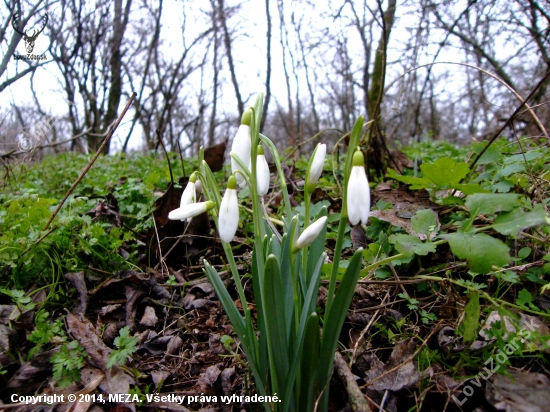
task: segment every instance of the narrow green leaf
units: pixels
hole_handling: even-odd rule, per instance
[[[320,339],[319,318],[316,313],[312,313],[308,318],[304,335],[304,341],[308,343],[302,347],[301,362],[302,360],[300,380],[299,410],[304,411],[312,411],[320,388],[316,387],[317,371],[319,360]]]
[[[272,380],[271,384],[273,391],[279,394],[283,400],[287,395],[284,391],[286,381],[288,374],[289,364],[288,337],[286,332],[285,307],[284,301],[280,298],[283,296],[283,288],[280,270],[278,262],[274,255],[269,255],[266,261],[264,283],[263,281],[265,303],[264,310],[269,312],[264,312],[267,335],[270,367],[271,371],[270,375]]]
[[[477,335],[477,330],[479,323],[480,314],[479,293],[477,292],[471,292],[469,295],[469,300],[465,308],[465,314],[463,323],[464,327],[464,343],[468,344],[474,341]]]
[[[489,273],[492,269],[493,265],[500,267],[505,266],[510,261],[509,250],[508,246],[501,241],[486,234],[482,233],[473,234],[469,233],[458,232],[442,235],[440,237],[449,241],[449,244],[454,255],[461,259],[466,259],[469,267],[473,272],[480,273]]]
[[[244,322],[242,317],[230,296],[217,271],[207,262],[205,262],[205,273],[209,281],[212,285],[216,293],[236,332],[240,339],[245,335],[246,331]]]
[[[312,311],[308,311],[308,308],[314,308],[317,301],[317,297],[318,293],[322,266],[324,261],[325,255],[323,254],[319,259],[315,268],[314,273],[304,300],[303,308],[300,319],[298,330],[295,341],[290,345],[291,359],[289,372],[285,389],[286,393],[291,393],[293,385],[299,366],[302,346],[307,345],[304,337],[308,315],[312,313]],[[286,399],[283,399],[283,405],[281,410],[287,410],[291,398],[287,397]]]
[[[254,354],[255,341],[256,337],[252,330],[252,325],[249,318],[247,323],[249,327],[245,326],[245,322],[237,309],[219,275],[215,269],[205,261],[205,273],[209,281],[212,285],[232,325],[234,330],[238,337],[249,362],[249,366],[255,378],[255,381],[258,392],[262,394],[267,394],[265,389],[263,376],[260,370],[255,357],[250,355]]]
[[[307,276],[310,276],[306,280],[306,289],[308,288],[310,283],[312,274],[315,267],[316,266],[320,256],[324,253],[326,236],[327,229],[326,224],[317,237],[309,247],[307,259]],[[324,216],[327,216],[327,208],[323,207],[319,213],[316,218],[318,219]]]
[[[325,320],[322,333],[319,368],[319,384],[322,389],[327,385],[332,371],[334,356],[340,332],[342,327],[353,296],[360,272],[362,261],[362,249],[358,249],[355,253],[337,290],[329,312],[325,316]]]

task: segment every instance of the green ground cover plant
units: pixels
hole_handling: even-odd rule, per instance
[[[72,311],[76,291],[64,275],[77,272],[93,273],[94,287],[125,273],[137,274],[160,273],[161,284],[175,296],[189,286],[172,267],[150,268],[144,234],[158,232],[153,215],[163,194],[188,187],[187,179],[178,181],[176,177],[196,171],[206,197],[217,205],[211,208],[211,224],[203,235],[213,239],[206,258],[190,257],[188,267],[204,268],[234,328],[221,335],[227,356],[243,368],[245,390],[267,395],[277,393],[282,402],[278,405],[263,404],[265,410],[312,410],[315,404],[325,409],[334,353],[339,344],[352,364],[358,347],[369,347],[372,353],[408,340],[422,341],[412,355],[418,370],[427,371],[436,364],[456,381],[475,377],[489,359],[506,350],[508,359],[498,366],[501,373],[534,361],[547,366],[547,328],[541,327],[525,335],[525,319],[538,319],[543,326],[550,318],[550,308],[545,297],[550,287],[550,220],[549,216],[550,154],[543,139],[496,140],[474,166],[466,153],[480,154],[487,143],[475,143],[465,149],[442,143],[425,142],[401,149],[418,161],[413,169],[389,170],[383,180],[370,183],[374,202],[368,223],[349,224],[344,193],[356,146],[361,148],[364,130],[360,121],[351,134],[349,155],[325,156],[315,186],[306,186],[313,166],[310,155],[291,161],[296,168],[295,180],[306,180],[304,190],[288,194],[281,167],[270,179],[271,192],[281,191],[282,203],[262,205],[253,174],[246,176],[251,186],[238,190],[237,241],[216,238],[222,191],[231,173],[229,166],[214,174],[200,159],[182,159],[176,154],[169,154],[170,169],[165,157],[149,154],[101,157],[74,191],[49,227],[45,227],[57,206],[91,157],[77,154],[61,154],[36,163],[12,166],[0,194],[0,304],[11,307],[7,325],[19,324],[30,313],[32,327],[24,332],[25,343],[18,353],[10,353],[12,361],[22,363],[55,349],[50,359],[52,377],[60,389],[79,383],[81,370],[93,359],[87,347],[71,337],[64,322],[65,310]],[[402,318],[375,318],[355,349],[346,336],[350,314],[356,309],[356,282],[371,287],[368,293],[381,296],[388,293]],[[136,379],[134,393],[145,393],[152,382],[139,380],[139,365],[143,347],[136,335],[143,327],[137,323],[116,328],[105,368],[124,368],[131,357]],[[376,186],[383,183],[391,192],[414,197],[426,193],[425,204],[399,220],[400,198],[383,198]],[[299,235],[321,218],[324,226],[306,249],[296,248]],[[443,322],[452,328],[449,347],[428,342],[434,332],[440,334]],[[275,150],[268,139],[255,129],[261,118],[255,117],[251,127],[265,150]],[[171,301],[161,302],[166,311],[186,312]],[[0,379],[9,380],[15,370],[0,368]],[[281,322],[272,322],[264,307],[279,313]],[[430,387],[430,377],[417,383],[420,390]],[[329,298],[318,297],[319,287],[326,287]],[[357,229],[363,234],[362,249],[357,246]],[[319,351],[318,363],[311,361],[311,351]],[[437,308],[451,305],[450,317]],[[373,379],[366,373],[361,377],[368,387]],[[312,342],[306,357],[303,341]],[[218,275],[224,271],[232,276],[230,281]],[[424,397],[410,410],[420,410]],[[280,281],[285,273],[296,277]],[[252,250],[252,261],[243,258]],[[311,201],[314,192],[321,200]],[[258,104],[254,114],[262,113]]]

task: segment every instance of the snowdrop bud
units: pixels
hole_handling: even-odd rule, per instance
[[[317,237],[321,231],[324,227],[327,220],[327,216],[323,216],[315,221],[304,230],[296,242],[295,246],[295,250],[300,249],[311,244]]]
[[[250,119],[250,110],[246,110],[243,114],[239,128],[233,140],[231,152],[237,155],[238,157],[244,165],[249,166],[250,162],[251,150]],[[239,164],[231,156],[231,164],[232,172],[236,177],[239,186],[243,187],[247,184],[242,174],[244,172]],[[237,173],[237,171],[241,171],[241,173]]]
[[[269,191],[270,177],[269,167],[265,158],[263,146],[258,144],[258,148],[256,164],[256,177],[257,183],[258,193],[261,197]]]
[[[326,144],[318,144],[315,149],[313,154],[310,160],[306,176],[306,187],[309,192],[313,192],[318,181],[322,173],[325,159],[326,155]]]
[[[235,235],[239,221],[239,208],[236,187],[237,179],[233,175],[229,177],[227,188],[221,202],[219,213],[218,228],[221,240],[225,242],[230,242]]]
[[[370,190],[368,181],[366,175],[364,164],[364,158],[362,153],[358,148],[353,156],[353,160],[352,167],[347,187],[347,209],[349,221],[352,225],[356,225],[360,222],[366,225],[368,220],[370,209]]]
[[[192,203],[171,211],[167,217],[171,220],[182,220],[191,218],[203,213],[213,208],[216,204],[212,201],[205,201],[207,202]]]

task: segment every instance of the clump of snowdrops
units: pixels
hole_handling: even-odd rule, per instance
[[[304,202],[305,214],[304,228],[300,227],[297,214],[291,207],[281,163],[275,147],[271,140],[259,132],[264,96],[260,94],[254,106],[244,113],[232,146],[231,158],[232,172],[223,197],[208,165],[203,160],[199,175],[207,201],[196,203],[195,183],[198,175],[193,174],[182,196],[181,207],[171,212],[168,218],[185,220],[209,210],[217,224],[218,231],[241,302],[241,312],[236,306],[217,272],[209,263],[205,261],[205,273],[213,286],[228,316],[248,361],[258,395],[263,396],[265,411],[326,411],[328,406],[328,390],[338,338],[356,286],[362,264],[362,250],[355,252],[343,277],[337,282],[338,264],[334,264],[330,280],[326,306],[321,320],[316,307],[322,266],[326,258],[325,247],[327,209],[323,208],[318,216],[310,217],[311,196],[322,173],[326,152],[325,144],[318,144],[311,158],[306,174]],[[364,121],[360,117],[351,133],[344,174],[342,209],[333,261],[339,262],[348,218],[351,224],[367,223],[370,207],[369,186],[365,172],[363,155],[357,147]],[[255,325],[230,244],[238,228],[239,218],[237,187],[249,186],[253,207],[254,239],[252,269],[252,284],[257,315]],[[276,165],[278,178],[284,201],[284,234],[279,234],[262,209],[261,197],[268,192],[270,181],[269,169],[264,154],[265,147],[270,149]]]

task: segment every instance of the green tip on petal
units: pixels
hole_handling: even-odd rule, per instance
[[[196,172],[193,172],[190,177],[188,182],[195,183],[197,179],[197,175]]]
[[[207,211],[213,208],[214,208],[215,204],[215,202],[209,200],[205,202],[206,209]]]
[[[231,175],[228,180],[227,188],[230,189],[236,189],[237,182],[235,176],[233,175]]]
[[[241,124],[250,126],[251,119],[251,115],[250,110],[246,110],[243,114],[241,118]]]
[[[262,144],[258,145],[257,154],[260,155],[264,155],[264,150],[262,145],[260,145]]]
[[[352,165],[355,166],[364,166],[364,158],[363,154],[359,148],[357,148],[357,149],[353,156],[353,161]]]

